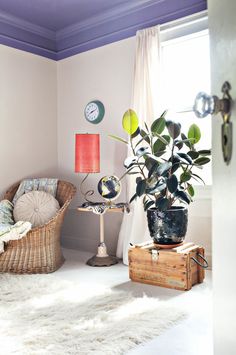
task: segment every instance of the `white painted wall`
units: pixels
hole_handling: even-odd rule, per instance
[[[40,177],[44,176],[51,177],[57,175],[57,111],[56,102],[57,98],[56,85],[56,65],[53,61],[28,53],[4,46],[0,44],[0,140],[1,144],[0,155],[0,196],[13,183],[25,177]]]
[[[190,241],[202,245],[205,249],[205,253],[209,263],[210,268],[211,267],[212,259],[212,242],[211,238],[212,234],[212,198],[211,200],[212,192],[210,186],[196,186],[195,189],[196,196],[193,203],[189,206],[188,213],[188,228],[187,232],[186,241]]]
[[[223,2],[219,0],[208,0],[209,12],[209,20],[211,63],[212,93],[222,98],[221,87],[225,80],[230,81],[232,88],[231,93],[234,103],[232,111],[231,119],[233,126],[233,150],[232,159],[229,166],[226,166],[223,160],[221,144],[221,129],[222,119],[220,114],[213,118],[213,201],[213,293],[214,342],[214,355],[235,355],[236,353],[236,282],[235,272],[236,268],[236,259],[235,255],[236,245],[236,218],[235,207],[236,185],[236,150],[235,146],[236,130],[236,108],[235,104],[236,94],[236,24],[235,20],[236,6],[235,0],[230,0]]]
[[[126,152],[124,145],[109,139],[107,134],[112,133],[120,136],[124,136],[121,126],[122,115],[130,105],[130,100],[132,89],[132,84],[135,48],[135,37],[86,52],[58,62],[58,160],[60,177],[70,180],[78,187],[83,175],[74,173],[74,133],[101,133],[101,173],[90,176],[87,185],[88,190],[92,187],[96,190],[97,183],[101,177],[107,174],[115,174],[119,176],[124,172],[123,162]],[[70,247],[79,248],[95,252],[99,238],[99,218],[91,213],[78,213],[75,208],[83,201],[78,193],[66,218],[63,230],[63,244]],[[211,257],[211,192],[209,188],[205,189],[199,188],[199,196],[189,209],[189,222],[187,239],[205,246],[207,255]],[[83,111],[86,103],[93,99],[99,99],[105,104],[106,114],[104,119],[99,125],[92,125],[85,120]],[[105,216],[105,236],[109,251],[115,253],[118,235],[122,216],[115,214]],[[125,200],[124,192],[119,200]],[[95,200],[101,198],[96,194]]]
[[[96,190],[99,179],[104,175],[113,174],[120,176],[124,172],[123,161],[127,149],[122,143],[116,142],[108,137],[108,133],[124,136],[121,125],[121,118],[126,109],[130,106],[135,46],[135,39],[131,38],[89,51],[58,62],[58,163],[60,176],[71,181],[78,187],[84,174],[74,174],[74,133],[99,133],[101,142],[101,174],[90,175],[86,187]],[[99,235],[99,218],[91,213],[78,213],[75,208],[84,201],[78,193],[65,220],[63,232],[63,241],[64,245],[95,251],[98,243]],[[105,215],[105,225],[106,241],[110,251],[115,253],[117,240],[122,216],[118,214]],[[105,104],[105,116],[102,122],[96,126],[87,122],[84,117],[84,109],[86,104],[93,99],[99,99]],[[100,196],[96,193],[94,200],[101,200]],[[119,200],[124,200],[125,192],[124,190]]]
[[[4,46],[0,46],[0,139],[1,143],[0,158],[0,192],[1,196],[12,183],[25,177],[38,176],[58,176],[72,182],[78,187],[80,182],[84,175],[74,173],[74,133],[101,133],[101,173],[90,176],[86,186],[89,190],[92,186],[96,192],[97,183],[101,177],[107,174],[114,174],[120,177],[124,171],[123,162],[126,152],[126,146],[107,137],[109,133],[125,137],[121,125],[121,119],[124,112],[130,105],[135,49],[135,38],[130,38],[68,58],[57,63],[47,59]],[[63,229],[63,244],[70,247],[79,248],[96,252],[99,235],[99,218],[91,213],[78,213],[75,207],[83,202],[78,192],[67,214]],[[210,191],[206,192],[201,190],[199,197],[189,209],[189,223],[187,239],[204,245],[207,250],[207,255],[211,254],[211,200]],[[110,252],[115,253],[122,215],[118,214],[105,215],[105,225],[106,241]],[[93,125],[87,122],[84,117],[84,107],[91,99],[99,99],[104,103],[106,111],[104,120],[98,125]],[[119,200],[126,200],[125,185]],[[101,197],[96,193],[94,199],[97,200]]]

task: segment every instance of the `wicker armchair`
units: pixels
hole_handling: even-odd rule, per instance
[[[0,272],[7,272],[20,274],[47,273],[54,272],[63,264],[64,260],[60,246],[60,231],[66,210],[76,192],[76,188],[71,183],[63,181],[58,181],[58,184],[56,197],[61,207],[57,214],[45,225],[35,228],[28,232],[26,236],[19,240],[10,241],[6,244],[4,253],[0,254]],[[4,197],[5,199],[12,200],[20,184],[18,183],[12,186],[6,193]]]

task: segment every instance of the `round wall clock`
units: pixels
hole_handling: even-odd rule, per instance
[[[85,108],[84,113],[86,120],[90,122],[90,123],[97,124],[101,122],[104,116],[105,112],[105,108],[102,102],[98,100],[93,100],[87,104]]]

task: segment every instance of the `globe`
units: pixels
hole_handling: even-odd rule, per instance
[[[116,199],[119,195],[121,191],[121,183],[119,179],[115,176],[111,176],[110,175],[102,177],[98,183],[98,191],[103,198],[107,200],[112,200]]]

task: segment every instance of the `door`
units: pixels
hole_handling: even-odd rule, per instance
[[[231,119],[233,123],[233,153],[230,165],[226,166],[223,160],[221,148],[221,129],[222,119],[220,113],[213,118],[212,138],[213,162],[213,199],[212,203],[213,209],[213,227],[212,231],[213,239],[213,311],[214,333],[214,355],[236,355],[236,202],[236,105],[232,111]],[[221,87],[225,80],[229,81],[232,87],[231,96],[235,102],[236,98],[236,0],[230,0],[224,1],[220,0],[208,0],[211,61],[211,93],[222,98]]]

